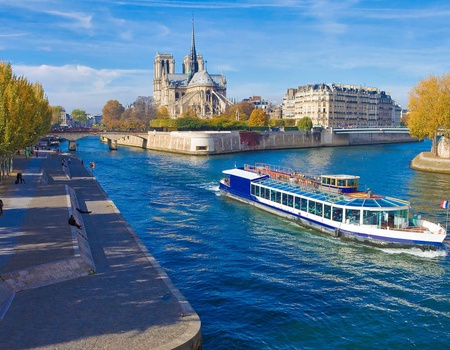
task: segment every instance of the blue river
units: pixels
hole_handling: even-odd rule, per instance
[[[435,252],[416,249],[379,249],[341,241],[298,226],[290,222],[220,195],[218,185],[222,170],[257,162],[286,166],[307,174],[348,174],[360,176],[360,189],[371,188],[374,193],[396,197],[410,201],[416,213],[445,225],[447,212],[439,206],[441,200],[450,199],[450,175],[412,171],[408,165],[416,155],[431,148],[430,141],[404,144],[253,152],[209,157],[198,157],[148,151],[125,147],[113,152],[96,138],[79,139],[77,154],[87,165],[91,160],[97,164],[93,174],[151,253],[155,257],[201,318],[204,349],[450,349],[450,257],[445,249]]]

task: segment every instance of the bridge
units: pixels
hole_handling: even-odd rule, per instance
[[[68,131],[56,131],[51,134],[48,134],[47,137],[59,137],[64,139],[68,141],[69,145],[68,147],[69,151],[76,151],[76,141],[82,138],[86,137],[97,136],[101,139],[107,142],[110,149],[113,150],[117,150],[117,141],[131,135],[139,137],[146,141],[148,136],[148,132],[141,132],[137,133],[128,131],[126,132],[109,132],[105,131],[99,132],[100,131],[79,130],[81,131],[73,130]]]
[[[409,128],[403,127],[367,127],[365,128],[349,128],[333,129],[333,132],[336,134],[382,134],[384,133],[409,134],[410,132]]]

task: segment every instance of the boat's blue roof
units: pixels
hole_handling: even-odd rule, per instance
[[[383,207],[384,208],[407,207],[407,203],[403,201],[385,197],[371,198],[356,198],[340,194],[329,193],[311,188],[306,190],[302,189],[300,186],[274,180],[269,178],[254,181],[270,188],[272,188],[307,197],[316,200],[337,204],[342,206],[361,207],[373,208],[374,209]]]

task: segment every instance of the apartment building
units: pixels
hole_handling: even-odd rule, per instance
[[[299,120],[304,117],[310,117],[314,126],[339,128],[344,127],[389,127],[397,126],[395,103],[389,94],[376,88],[337,84],[323,84],[311,84],[300,86],[296,89],[288,89],[283,100],[283,119],[292,119]]]

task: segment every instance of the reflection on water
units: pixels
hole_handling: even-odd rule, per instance
[[[446,174],[432,173],[417,171],[407,184],[408,188],[408,196],[417,213],[428,217],[432,220],[445,225],[447,214],[447,210],[443,209],[439,207],[441,201],[450,199],[450,175]]]

